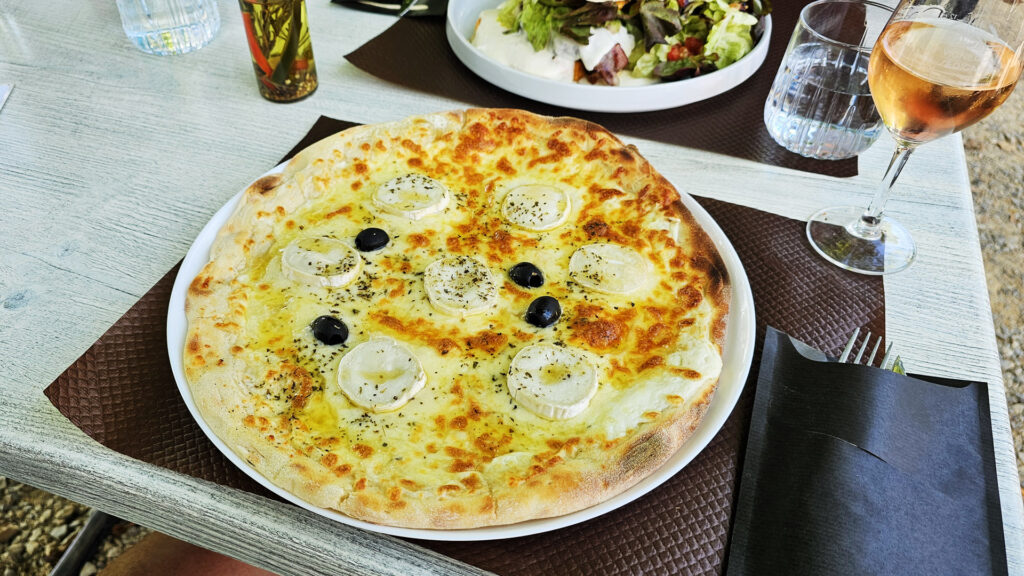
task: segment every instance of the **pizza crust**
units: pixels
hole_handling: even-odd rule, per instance
[[[433,484],[414,479],[393,461],[378,463],[384,447],[356,444],[344,430],[324,432],[305,416],[332,371],[326,365],[322,374],[287,361],[279,361],[269,370],[257,360],[247,323],[259,303],[258,289],[246,284],[254,268],[271,265],[278,234],[291,222],[302,222],[303,211],[336,195],[338,182],[356,182],[351,174],[364,174],[367,180],[390,169],[363,162],[385,143],[412,168],[426,157],[420,147],[440,141],[446,159],[470,181],[482,172],[515,179],[501,164],[521,146],[537,151],[529,164],[543,168],[583,157],[591,180],[618,184],[607,188],[594,185],[584,192],[610,202],[632,199],[636,215],[672,224],[676,243],[687,247],[686,259],[664,267],[686,271],[685,279],[664,289],[676,300],[667,313],[681,323],[678,308],[695,314],[705,342],[720,358],[730,296],[728,274],[713,244],[679,200],[678,193],[638,152],[595,124],[571,118],[547,118],[516,110],[473,109],[410,118],[397,122],[352,128],[311,146],[292,158],[281,174],[265,177],[250,186],[211,246],[210,261],[189,286],[185,307],[189,324],[185,350],[185,372],[197,406],[207,425],[237,454],[277,486],[312,504],[374,523],[413,528],[454,529],[503,524],[566,514],[598,503],[619,494],[664,464],[690,436],[705,414],[717,384],[717,373],[686,377],[695,382],[692,395],[662,410],[651,411],[625,436],[600,440],[592,438],[533,438],[543,448],[524,456],[505,454],[466,436],[463,445],[438,448],[451,454],[474,453],[469,461],[451,455],[451,469],[437,473],[443,480]],[[626,309],[622,318],[579,314],[567,328],[580,345],[598,356],[657,326],[631,326]],[[420,349],[456,360],[480,353],[480,339],[432,336]],[[636,372],[635,381],[657,380],[645,375],[670,370],[671,352],[688,351],[682,330],[679,341],[664,343]],[[572,214],[591,238],[606,240],[628,225],[584,212]],[[525,252],[523,234],[517,249],[514,233],[485,245],[491,262]],[[286,375],[290,393],[285,400],[271,400],[267,392],[269,376]],[[382,326],[409,331],[415,319],[380,315],[370,317]],[[532,297],[506,281],[507,296],[522,310]],[[662,242],[668,231],[647,233],[652,242]],[[451,418],[445,438],[460,437]],[[493,354],[508,344],[491,338]],[[461,381],[434,383],[455,391]],[[364,470],[352,450],[369,462]],[[502,465],[524,459],[504,472]],[[431,424],[419,422],[417,430],[427,430]]]

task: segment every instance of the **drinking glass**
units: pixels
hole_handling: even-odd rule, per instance
[[[125,33],[139,49],[149,54],[162,55],[184,54],[198,49],[208,44],[220,29],[220,16],[216,0],[117,0],[117,5]]]
[[[873,45],[892,14],[890,7],[864,0],[818,0],[803,8],[764,107],[764,121],[768,131],[776,142],[790,151],[807,157],[830,160],[849,158],[855,156],[873,144],[883,130],[881,121],[873,103],[868,86],[868,62]]]
[[[808,221],[807,234],[814,249],[831,262],[854,272],[878,275],[902,271],[914,261],[918,250],[910,234],[901,224],[882,214],[892,188],[915,147],[963,129],[986,117],[1006,99],[1012,91],[1024,65],[1024,4],[1016,0],[901,0],[871,53],[868,77],[873,100],[889,133],[896,140],[896,147],[878,191],[866,210],[856,206],[829,207],[817,213]]]

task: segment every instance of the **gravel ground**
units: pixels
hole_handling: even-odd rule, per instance
[[[985,267],[1009,408],[1020,473],[1024,478],[1024,297],[1024,167],[1024,90],[1016,90],[1004,105],[981,123],[965,131],[964,140]]]
[[[0,567],[3,576],[47,576],[89,517],[90,508],[0,476]],[[91,576],[149,532],[146,528],[125,522],[120,522],[112,527],[91,560],[83,566],[79,576]]]
[[[1024,90],[1018,90],[1004,105],[985,121],[965,131],[964,139],[993,313],[1018,460],[1018,468],[1024,478],[1024,298],[1024,166]],[[87,519],[89,508],[0,476],[0,576],[46,576]],[[90,562],[84,566],[80,576],[90,576],[148,533],[147,529],[128,523],[114,525]]]

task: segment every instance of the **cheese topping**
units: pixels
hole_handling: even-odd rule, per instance
[[[337,383],[341,393],[356,405],[374,412],[388,412],[403,407],[426,384],[426,375],[419,361],[406,346],[390,338],[380,337],[358,345],[340,359],[337,371]]]
[[[516,187],[507,193],[502,203],[502,214],[505,220],[522,229],[533,231],[547,231],[558,227],[565,223],[568,218],[571,208],[568,194],[562,189],[549,185],[533,184]]]
[[[450,194],[446,186],[434,179],[424,175],[412,173],[397,177],[381,185],[374,193],[372,198],[374,205],[386,212],[413,220],[418,220],[430,215],[443,211],[448,205],[450,201]]]
[[[517,403],[539,416],[554,420],[563,420],[575,417],[584,411],[598,389],[598,375],[595,366],[578,350],[546,344],[536,344],[522,349],[512,361],[507,378],[508,390]]]
[[[497,283],[487,266],[472,257],[459,255],[442,258],[431,263],[426,269],[424,275],[424,286],[431,304],[439,310],[448,314],[463,316],[484,312],[493,306],[497,297]]]
[[[602,243],[583,246],[574,252],[570,259],[569,266],[570,276],[583,287],[595,291],[608,294],[628,294],[637,290],[646,284],[650,271],[650,263],[633,248],[609,243]]]
[[[281,261],[283,274],[293,281],[328,287],[344,287],[357,278],[361,270],[362,260],[358,253],[351,247],[340,241],[324,237],[298,239],[287,246],[281,253]]]

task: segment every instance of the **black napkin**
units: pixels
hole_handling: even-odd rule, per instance
[[[987,387],[985,383],[913,378],[870,367],[830,362],[781,332],[767,328],[727,567],[728,576],[751,574],[819,575],[824,574],[976,575],[1008,573],[992,441]]]

